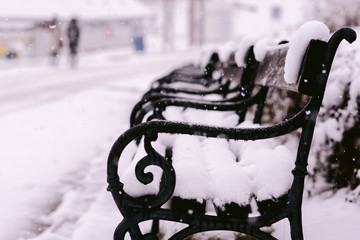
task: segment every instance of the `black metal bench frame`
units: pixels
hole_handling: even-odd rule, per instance
[[[143,98],[134,106],[130,116],[130,125],[131,127],[140,123],[143,122],[145,116],[150,112],[152,113],[147,120],[156,118],[165,120],[161,113],[169,106],[175,106],[187,108],[193,108],[205,110],[230,111],[238,111],[239,115],[239,122],[242,122],[245,112],[240,110],[243,100],[247,98],[251,95],[254,85],[254,78],[255,78],[258,65],[253,52],[253,47],[250,47],[247,52],[246,59],[247,64],[245,68],[229,65],[223,68],[225,78],[229,83],[232,82],[237,86],[231,89],[222,87],[215,89],[206,91],[185,89],[163,88],[159,88],[160,92],[151,90],[144,94]],[[210,94],[219,94],[222,99],[216,101],[196,99],[196,96],[203,96]],[[175,94],[177,93],[185,93],[192,94],[193,97],[182,97]],[[235,95],[229,98],[225,97],[230,93],[235,93]],[[164,93],[160,91],[164,89]]]
[[[304,187],[304,180],[307,173],[307,162],[316,120],[322,101],[330,69],[338,46],[343,39],[351,43],[356,39],[356,34],[352,29],[343,28],[333,34],[328,43],[316,40],[312,40],[305,55],[299,76],[299,86],[289,87],[311,96],[310,101],[301,111],[291,118],[273,126],[260,128],[236,128],[214,127],[204,125],[158,120],[142,123],[131,128],[122,134],[114,144],[110,152],[107,165],[108,187],[122,215],[123,219],[116,229],[114,235],[114,239],[123,239],[128,232],[132,239],[158,239],[156,229],[150,233],[142,234],[138,223],[148,220],[165,220],[184,223],[189,226],[174,234],[170,239],[182,239],[196,233],[215,230],[226,230],[244,233],[262,239],[277,239],[269,234],[260,230],[263,226],[268,226],[284,218],[289,220],[292,239],[303,239],[301,212],[302,199]],[[286,197],[285,204],[278,209],[275,213],[243,218],[185,213],[162,207],[172,197],[176,180],[176,173],[170,161],[156,152],[151,143],[156,140],[159,133],[184,134],[238,140],[255,140],[275,137],[290,133],[298,129],[302,129],[293,175],[292,185]],[[152,173],[145,173],[144,169],[148,166],[153,165],[159,166],[163,171],[163,179],[159,193],[155,196],[132,197],[125,192],[118,176],[118,162],[121,154],[127,144],[141,136],[145,136],[144,142],[147,155],[138,162],[135,170],[137,179],[144,184],[152,182],[153,178]],[[255,96],[242,101],[243,107],[251,106],[254,102],[260,104],[265,99],[268,88],[275,83],[267,82]]]
[[[209,59],[209,60],[204,69],[193,65],[187,65],[181,68],[175,70],[166,76],[153,82],[152,87],[149,91],[154,90],[160,88],[165,88],[170,84],[176,82],[181,82],[189,84],[199,84],[204,86],[208,86],[219,81],[212,79],[212,74],[217,68],[221,66],[221,64],[218,53],[213,52]]]
[[[229,93],[236,91],[238,91],[237,86],[231,88],[232,83],[236,78],[236,76],[232,76],[234,73],[234,66],[236,66],[235,59],[235,52],[231,53],[227,61],[222,62],[216,57],[217,61],[214,60],[214,56],[218,56],[214,51],[213,55],[204,70],[194,67],[185,66],[177,70],[175,70],[165,77],[154,82],[151,89],[146,93],[144,94],[143,99],[152,95],[167,94],[174,94],[181,93],[198,95],[221,94],[225,96]],[[183,82],[183,86],[173,86],[173,83],[178,83]],[[219,76],[215,80],[213,77],[214,72],[217,72]],[[164,84],[164,79],[168,80]],[[192,75],[193,72],[196,76]],[[202,72],[204,74],[198,74]]]

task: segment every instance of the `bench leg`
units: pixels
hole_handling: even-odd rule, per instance
[[[291,235],[291,239],[294,240],[302,240],[305,238],[303,237],[302,222],[301,211],[297,211],[290,217],[289,218]]]
[[[254,232],[253,230],[252,236],[253,236],[259,239],[264,240],[276,240],[278,239],[272,236],[267,233],[263,232],[260,230],[255,230]]]
[[[128,222],[121,222],[117,227],[114,233],[114,240],[124,240],[127,232],[130,234],[131,239],[139,239],[139,240],[143,239],[143,236],[137,223],[131,224]]]
[[[154,219],[152,223],[151,232],[153,235],[157,235],[159,232],[159,219]]]
[[[124,227],[122,223],[120,223],[115,230],[113,237],[114,240],[123,240],[125,237],[125,235],[128,230],[128,229]]]

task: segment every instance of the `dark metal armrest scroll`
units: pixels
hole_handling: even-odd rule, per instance
[[[138,208],[156,208],[161,206],[172,196],[175,186],[175,172],[170,162],[162,156],[151,146],[151,142],[157,140],[157,135],[151,131],[151,126],[148,130],[146,127],[141,129],[135,129],[135,131],[127,131],[119,137],[112,148],[108,158],[107,167],[107,180],[109,184],[107,190],[111,192],[120,210],[125,217],[126,213],[126,209],[129,207]],[[148,197],[133,197],[126,193],[123,186],[119,179],[118,170],[119,159],[123,151],[128,144],[137,137],[138,136],[145,135],[144,145],[147,155],[137,162],[135,169],[136,177],[138,181],[145,185],[154,181],[154,175],[150,172],[145,172],[145,169],[149,166],[159,166],[163,172],[163,180],[158,193],[154,196]]]

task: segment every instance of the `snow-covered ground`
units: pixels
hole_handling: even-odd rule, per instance
[[[1,191],[0,206],[0,239],[28,239],[41,234],[47,239],[60,239],[60,236],[70,239],[90,239],[84,235],[88,234],[94,239],[109,239],[120,216],[106,191],[106,183],[105,168],[107,155],[113,142],[129,125],[129,116],[131,108],[149,85],[149,82],[191,59],[193,55],[189,52],[172,55],[134,56],[122,51],[113,53],[100,53],[80,57],[80,66],[76,69],[69,68],[65,63],[57,67],[47,66],[44,59],[37,60],[38,66],[28,62],[13,62],[13,66],[1,70],[0,92],[0,142],[1,148],[0,187]],[[90,225],[97,226],[95,231],[89,232]],[[96,207],[97,203],[102,202],[102,208]]]
[[[79,68],[71,69],[64,63],[57,67],[47,66],[45,59],[17,62],[0,69],[0,161],[0,240],[19,239],[50,240],[61,240],[65,239],[84,240],[111,239],[113,232],[121,217],[112,200],[110,193],[106,192],[106,162],[109,151],[116,138],[129,127],[129,118],[132,107],[148,87],[150,82],[174,68],[196,58],[196,52],[180,52],[169,54],[135,55],[122,51],[104,53],[94,53],[81,56]],[[326,194],[305,200],[303,212],[305,239],[356,239],[360,234],[360,209],[358,204],[344,202],[344,191],[332,195]],[[281,239],[289,239],[289,232],[285,225],[281,223],[275,226],[275,235]]]

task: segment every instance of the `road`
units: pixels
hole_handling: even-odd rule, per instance
[[[26,108],[40,105],[69,95],[96,88],[113,85],[115,82],[118,91],[138,91],[145,90],[150,80],[165,74],[175,67],[179,66],[185,62],[193,60],[195,54],[180,54],[176,55],[166,54],[168,55],[159,54],[150,56],[146,55],[137,56],[125,54],[108,53],[98,57],[102,60],[96,59],[96,55],[87,56],[82,59],[78,68],[74,69],[70,68],[65,64],[53,67],[49,66],[35,66],[29,67],[21,61],[19,67],[6,70],[2,69],[0,84],[0,116]],[[134,87],[134,83],[129,83],[127,79],[134,79],[136,76],[136,81],[143,81],[144,83]],[[44,64],[44,61],[39,61],[39,64]],[[18,64],[14,61],[14,65]]]

